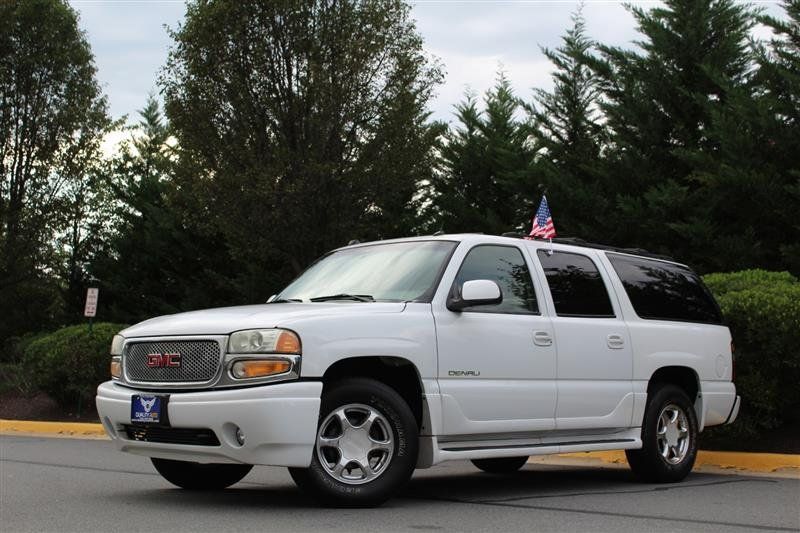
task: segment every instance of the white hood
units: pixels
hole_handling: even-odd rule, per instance
[[[239,330],[260,328],[289,327],[292,320],[324,316],[371,313],[398,313],[404,310],[406,303],[362,302],[328,302],[324,303],[282,303],[241,306],[195,311],[163,316],[150,319],[132,326],[119,333],[127,338],[138,337],[192,335],[226,335]]]

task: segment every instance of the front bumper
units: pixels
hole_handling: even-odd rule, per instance
[[[274,384],[242,389],[169,393],[168,409],[170,426],[174,428],[207,428],[215,433],[219,441],[219,446],[192,445],[137,441],[129,438],[123,427],[131,423],[131,396],[143,393],[109,381],[98,386],[96,401],[98,414],[106,431],[119,450],[144,456],[207,463],[230,462],[282,466],[307,467],[310,463],[317,430],[322,382],[299,382]],[[246,435],[244,445],[239,445],[236,438],[237,427]]]

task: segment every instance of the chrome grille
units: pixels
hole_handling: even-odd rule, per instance
[[[211,340],[187,340],[178,341],[134,342],[126,345],[124,357],[126,376],[129,381],[150,383],[161,382],[207,382],[216,376],[221,360],[221,348],[218,342]],[[179,353],[181,357],[181,367],[148,367],[147,362],[149,354],[164,354],[167,353]]]

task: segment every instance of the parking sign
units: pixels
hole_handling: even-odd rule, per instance
[[[95,317],[96,315],[97,305],[99,293],[99,288],[87,288],[87,293],[84,314],[85,317]]]

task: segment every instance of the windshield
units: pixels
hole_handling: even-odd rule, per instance
[[[457,243],[446,241],[415,241],[372,245],[340,250],[332,253],[310,267],[277,296],[276,301],[330,301],[334,300],[351,301],[425,301],[431,298],[438,278]]]

